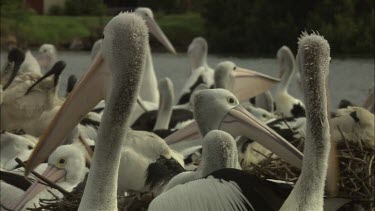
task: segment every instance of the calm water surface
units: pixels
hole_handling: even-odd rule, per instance
[[[370,87],[374,86],[374,59],[337,59],[333,58],[330,65],[329,82],[329,87],[330,99],[332,107],[336,107],[341,99],[347,99],[357,104],[362,104],[367,94]],[[175,55],[163,53],[153,53],[153,58],[154,66],[158,80],[164,77],[168,77],[173,81],[176,95],[177,97],[190,73],[188,60],[186,54],[182,54]],[[278,65],[276,59],[266,58],[245,58],[225,57],[210,55],[208,58],[208,64],[214,68],[218,62],[229,60],[237,64],[238,66],[258,71],[269,75],[275,77],[279,75]],[[63,73],[60,81],[61,85],[60,89],[60,93],[64,93],[67,79],[71,74],[75,74],[79,79],[90,64],[90,56],[89,52],[79,52],[63,51],[59,53],[59,59],[66,61],[67,67]],[[302,99],[302,94],[294,80],[293,80],[289,90],[295,96]],[[2,60],[6,55],[2,51]],[[35,56],[37,52],[33,52]]]

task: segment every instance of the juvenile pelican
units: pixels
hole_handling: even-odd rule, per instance
[[[374,140],[374,121],[375,117],[371,112],[364,108],[360,107],[347,107],[349,108],[338,109],[335,113],[331,120],[331,133],[332,139],[336,142],[343,141],[343,137],[344,138],[349,141],[356,142],[360,142],[366,146],[372,149],[375,145]]]
[[[82,149],[81,151],[80,146],[74,144],[72,145],[64,145],[57,148],[51,155],[48,159],[48,166],[42,174],[45,177],[58,185],[64,189],[69,192],[75,187],[83,180],[85,175],[87,171],[85,168],[85,156]],[[35,181],[19,200],[15,202],[11,208],[13,210],[21,210],[22,208],[33,207],[39,204],[39,199],[51,199],[55,197],[45,190],[48,187],[38,181]],[[55,189],[50,189],[54,194],[62,198],[63,196],[60,192]]]
[[[179,108],[178,106],[173,107],[174,99],[174,90],[172,81],[168,78],[164,78],[159,83],[159,89],[160,95],[159,108],[156,110],[151,110],[143,113],[132,125],[132,129],[139,130],[152,131],[158,135],[163,138],[173,133],[172,129],[176,128],[177,125],[185,121],[193,119],[193,115],[192,111],[183,108]],[[142,106],[146,108],[146,105]]]
[[[0,143],[1,147],[0,160],[0,169],[11,170],[12,170],[18,165],[16,161],[15,160],[17,157],[22,160],[24,161],[28,158],[35,146],[37,142],[36,138],[29,135],[19,135],[4,131],[0,134]]]
[[[208,66],[207,61],[208,45],[206,40],[202,37],[195,37],[189,46],[187,52],[190,62],[191,75],[186,81],[179,98],[178,104],[184,104],[189,103],[190,97],[194,91],[195,87],[202,83],[207,85],[208,87],[212,87],[214,80],[213,81],[214,70]]]
[[[281,81],[278,86],[274,98],[276,106],[276,110],[275,112],[280,114],[286,117],[305,117],[305,107],[302,101],[292,96],[288,93],[288,88],[291,81],[294,75],[295,71],[295,62],[294,57],[291,51],[287,46],[283,46],[278,50],[277,55],[277,59],[280,65],[280,69]]]
[[[159,94],[157,84],[157,80],[153,64],[151,49],[149,45],[147,45],[147,54],[146,59],[145,70],[143,74],[140,92],[140,96],[143,100],[148,101],[154,103],[158,106],[159,100]],[[154,35],[157,39],[160,42],[166,47],[169,52],[176,54],[175,50],[173,46],[158,25],[154,19],[154,15],[151,9],[143,7],[138,7],[134,12],[135,14],[140,16],[144,19],[150,33]]]

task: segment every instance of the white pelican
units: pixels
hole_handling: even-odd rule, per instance
[[[245,102],[241,104],[245,109],[251,113],[256,117],[263,122],[267,122],[267,121],[276,117],[273,113],[269,112],[266,110],[262,108],[254,106],[252,103],[248,102]]]
[[[147,55],[146,59],[145,70],[143,74],[140,92],[140,96],[143,100],[148,101],[154,103],[158,106],[159,100],[159,93],[157,87],[157,80],[154,69],[152,58],[151,49],[149,45],[147,45]],[[140,16],[144,19],[150,33],[154,35],[160,43],[161,42],[167,49],[167,50],[175,54],[175,50],[173,46],[158,25],[154,19],[153,13],[151,9],[143,7],[138,7],[134,12],[135,14]]]
[[[181,129],[169,136],[165,139],[168,144],[171,144],[179,142],[183,140],[192,140],[197,139],[211,130],[216,129],[224,130],[229,133],[234,137],[242,135],[247,137],[252,140],[256,141],[292,165],[297,167],[301,167],[303,154],[270,128],[244,109],[232,93],[223,89],[210,89],[199,91],[195,94],[193,99],[194,105],[194,113],[195,121],[186,127]]]
[[[265,91],[265,92],[261,94],[256,96],[255,99],[255,106],[261,108],[262,108],[271,113],[273,113],[275,109],[274,108],[274,100],[272,95],[270,91]]]
[[[375,118],[373,113],[364,108],[360,107],[347,107],[349,108],[338,109],[335,113],[331,120],[331,134],[332,138],[335,142],[342,141],[344,137],[347,141],[357,142],[361,142],[366,146],[372,148],[375,146],[374,139],[374,120]]]
[[[182,108],[179,106],[173,106],[174,100],[174,90],[172,81],[168,78],[164,78],[159,83],[159,89],[160,95],[159,108],[145,112],[132,124],[132,129],[139,130],[152,131],[158,135],[163,138],[172,133],[172,129],[176,129],[176,126],[182,122],[193,119],[193,115],[192,111]],[[147,105],[143,105],[143,107],[147,108]],[[139,102],[142,100],[138,98]]]
[[[302,170],[298,180],[292,191],[283,205],[280,210],[285,210],[289,211],[298,210],[323,210],[323,203],[324,189],[328,163],[328,157],[331,145],[330,140],[330,127],[328,118],[327,103],[327,92],[326,87],[329,70],[330,51],[330,47],[327,41],[320,35],[303,33],[298,42],[299,47],[297,55],[299,68],[301,76],[305,99],[307,114],[306,137],[304,149],[304,155]]]
[[[217,170],[224,168],[236,168],[240,169],[238,162],[237,150],[235,141],[230,135],[224,132],[216,130],[212,130],[206,135],[202,141],[202,159],[201,164],[196,171],[190,172],[191,171],[181,173],[172,178],[169,182],[164,188],[164,192],[170,189],[179,184],[183,184],[190,181],[204,177]]]
[[[17,157],[23,161],[27,160],[27,159],[31,153],[35,146],[37,142],[36,138],[29,135],[19,135],[4,131],[0,134],[1,153],[0,154],[0,169],[8,170],[12,170],[18,165],[16,161],[15,160]]]
[[[237,66],[232,62],[226,61],[218,64],[215,69],[215,76],[214,74],[215,86],[217,88],[225,88],[232,92],[237,98],[240,102],[247,101],[251,98],[268,90],[275,84],[280,81],[277,79],[269,76],[258,72],[246,69]]]
[[[169,183],[165,191],[151,202],[148,210],[152,211],[157,210],[221,210],[225,211],[238,210],[278,210],[287,196],[288,190],[284,194],[277,185],[268,181],[263,181],[248,173],[235,169],[238,163],[237,158],[236,144],[231,135],[219,130],[213,130],[207,133],[203,141],[211,148],[204,147],[203,158],[204,160],[202,168],[196,172],[189,172],[180,174]]]
[[[288,92],[288,88],[291,81],[294,75],[295,71],[295,60],[293,55],[291,51],[287,46],[283,46],[278,50],[277,55],[277,59],[279,63],[280,67],[280,71],[281,81],[277,87],[274,97],[275,103],[276,105],[275,112],[285,117],[305,117],[305,107],[302,101],[291,96]]]
[[[375,89],[373,86],[369,91],[369,93],[363,105],[364,109],[365,108],[374,114],[375,110]]]
[[[202,83],[206,84],[208,87],[212,87],[214,80],[213,81],[214,70],[208,66],[207,61],[208,45],[206,40],[202,37],[196,37],[190,44],[188,48],[187,52],[190,62],[191,75],[186,81],[184,86],[181,92],[179,99],[177,103],[178,105],[189,103],[190,97],[194,91],[195,87]]]
[[[101,48],[103,39],[100,39],[96,41],[93,45],[91,51],[91,60],[95,60],[93,59],[95,58],[97,53],[98,53]]]
[[[53,65],[57,62],[57,52],[56,47],[52,44],[42,44],[39,49],[39,53],[37,57],[39,63],[41,67],[44,71],[47,71],[51,69]]]
[[[57,185],[69,192],[75,187],[83,180],[85,175],[87,171],[85,167],[85,159],[84,150],[80,149],[81,146],[74,144],[70,145],[64,145],[57,148],[51,155],[48,159],[48,166],[42,175],[53,182],[56,182]],[[35,181],[19,200],[15,202],[11,208],[13,210],[22,210],[20,209],[26,210],[27,207],[33,207],[39,204],[39,199],[51,199],[55,197],[47,191],[46,188],[48,187],[38,181]],[[62,198],[64,196],[58,190],[54,189],[48,188],[51,191],[57,196]]]
[[[142,72],[144,68],[148,44],[148,30],[143,20],[134,14],[122,13],[112,19],[104,29],[104,37],[102,45],[102,52],[98,54],[87,72],[65,102],[58,114],[42,137],[27,164],[27,171],[32,169],[48,155],[61,141],[69,130],[80,121],[81,115],[90,111],[108,92],[106,105],[99,130],[89,176],[86,184],[85,189],[80,205],[79,210],[117,210],[117,193],[118,173],[123,143],[125,139],[129,125],[128,118],[138,95]],[[111,88],[106,86],[112,84]],[[82,100],[86,101],[83,105]]]

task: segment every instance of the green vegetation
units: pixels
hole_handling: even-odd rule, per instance
[[[139,4],[153,9],[156,20],[179,52],[184,52],[193,38],[197,36],[205,36],[208,40],[210,52],[236,54],[242,53],[258,56],[262,55],[273,56],[279,47],[286,44],[294,51],[297,47],[297,38],[303,30],[317,31],[321,34],[330,42],[332,54],[337,55],[359,55],[374,56],[374,0],[361,1],[355,0],[312,0],[306,1],[284,0],[238,0],[234,1],[212,0],[158,0],[139,0]],[[84,42],[84,46],[89,49],[94,41],[102,37],[102,30],[111,17],[105,15],[106,7],[101,3],[95,4],[90,0],[67,0],[64,8],[54,7],[50,8],[49,13],[55,16],[40,16],[22,7],[22,0],[1,0],[1,33],[3,45],[6,36],[10,35],[16,37],[21,45],[36,46],[47,42],[62,46],[68,46],[73,39],[78,39]],[[163,49],[153,36],[150,36],[152,45]],[[92,16],[73,16],[75,15],[94,15]],[[92,0],[96,2],[102,2],[102,0]]]
[[[57,16],[48,16],[30,15],[27,22],[18,23],[18,27],[14,27],[17,21],[11,18],[1,18],[1,36],[10,35],[16,36],[20,43],[25,43],[29,45],[39,45],[44,43],[63,44],[71,42],[75,38],[88,38],[95,39],[99,37],[98,32],[103,27],[101,27],[109,21],[109,17],[102,18],[96,17],[79,17]]]
[[[1,18],[1,36],[11,35],[16,36],[19,42],[24,43],[30,46],[38,46],[44,43],[52,43],[61,46],[66,45],[76,38],[83,40],[88,43],[86,48],[90,48],[92,43],[99,39],[102,35],[103,28],[112,17],[106,16],[102,17],[92,16],[50,16],[30,15],[27,22],[21,22],[15,27],[17,21],[13,18]],[[203,33],[203,21],[198,14],[191,13],[180,15],[170,15],[156,14],[155,17],[160,26],[167,36],[178,50],[186,51],[186,47],[195,36],[201,36]],[[159,45],[151,35],[150,37],[153,44]]]
[[[196,13],[187,13],[183,14],[173,15],[168,15],[156,14],[155,18],[164,32],[176,48],[180,51],[186,52],[187,47],[194,38],[198,36],[204,36],[204,22],[200,15]],[[151,42],[155,43],[154,42],[154,38],[151,38]]]
[[[281,45],[289,45],[293,50],[297,48],[297,38],[303,30],[310,32],[312,30],[317,31],[322,35],[330,42],[331,50],[332,54],[349,54],[374,55],[374,1],[340,0],[314,0],[304,1],[286,0],[282,1],[278,0],[239,0],[233,1],[211,0],[202,0],[201,12],[204,19],[208,40],[212,50],[219,52],[236,53],[240,52],[255,55],[274,54]]]

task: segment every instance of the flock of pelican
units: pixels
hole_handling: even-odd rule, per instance
[[[203,37],[195,38],[188,48],[191,74],[176,100],[172,81],[168,77],[157,81],[149,41],[149,33],[156,37],[171,53],[176,53],[173,46],[154,20],[152,12],[149,8],[138,8],[132,13],[121,13],[113,18],[103,30],[104,38],[96,42],[91,53],[92,63],[78,83],[74,75],[69,78],[67,93],[63,97],[58,95],[59,78],[66,65],[58,56],[56,48],[50,44],[42,45],[36,60],[30,52],[15,48],[9,51],[6,64],[1,74],[1,210],[23,210],[40,206],[40,199],[63,198],[64,191],[47,186],[31,173],[37,172],[69,193],[79,184],[85,184],[78,210],[118,210],[118,196],[151,192],[154,198],[148,206],[148,210],[326,210],[330,200],[325,198],[325,186],[328,166],[335,168],[330,165],[330,148],[341,140],[338,128],[352,141],[363,141],[364,145],[374,148],[374,94],[373,89],[363,106],[350,106],[331,112],[328,105],[327,82],[331,57],[329,42],[318,34],[304,32],[298,39],[298,50],[296,59],[288,47],[282,46],[277,53],[277,60],[280,65],[280,79],[238,66],[232,62],[225,60],[212,69],[207,63],[208,44]],[[257,177],[244,170],[251,163],[260,163],[265,157],[259,155],[259,151],[279,157],[287,163],[302,170],[296,184]],[[288,93],[288,87],[296,73],[305,99],[297,99]],[[303,153],[289,142],[302,136],[305,140]],[[25,167],[16,162],[16,157],[25,162]],[[273,96],[270,91],[274,85],[276,90]]]

